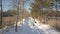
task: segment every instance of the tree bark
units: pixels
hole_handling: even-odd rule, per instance
[[[1,1],[1,17],[0,28],[2,28],[2,0]]]

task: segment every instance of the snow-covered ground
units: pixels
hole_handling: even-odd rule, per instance
[[[60,32],[59,32],[52,27],[51,26],[40,23],[41,22],[36,19],[34,22],[34,19],[32,17],[28,17],[30,18],[23,19],[23,22],[21,21],[18,22],[17,32],[15,31],[15,27],[14,26],[6,29],[7,30],[4,30],[3,34],[60,34]],[[36,20],[36,24],[35,22]],[[22,23],[21,24],[21,22],[22,22]]]

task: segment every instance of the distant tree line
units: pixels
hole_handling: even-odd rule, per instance
[[[7,11],[3,11],[2,13],[2,17],[14,16],[16,15],[17,11],[13,10],[9,10]],[[1,13],[1,10],[0,12]],[[1,17],[1,14],[0,15]]]

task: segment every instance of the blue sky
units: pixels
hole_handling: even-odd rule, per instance
[[[2,7],[3,5],[3,11],[5,11],[9,9],[8,5],[10,5],[10,1],[8,0],[3,0],[2,4],[3,3]]]
[[[6,10],[10,9],[11,6],[8,6],[11,4],[11,0],[3,0],[3,11],[8,11]],[[24,6],[25,8],[29,10],[29,6],[30,8],[29,3],[26,3]]]
[[[29,3],[27,3],[23,6],[28,10],[29,10],[30,6]]]

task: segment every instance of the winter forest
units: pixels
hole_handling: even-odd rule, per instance
[[[60,34],[60,0],[0,0],[0,34]]]

